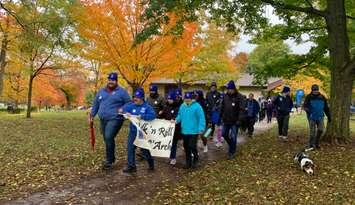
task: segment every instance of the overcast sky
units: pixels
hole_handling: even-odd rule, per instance
[[[233,47],[232,52],[232,53],[236,53],[243,52],[250,53],[256,46],[256,45],[248,43],[248,42],[251,38],[250,36],[246,35],[241,35],[241,37],[238,43]],[[290,40],[285,41],[290,47],[292,51],[296,54],[303,54],[307,53],[312,45],[310,42],[298,45],[294,42]],[[268,6],[266,10],[265,16],[271,20],[269,21],[273,24],[278,24],[283,22],[273,13],[273,8],[269,6]]]

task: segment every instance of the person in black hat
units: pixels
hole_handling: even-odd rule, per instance
[[[229,145],[229,150],[228,154],[230,159],[234,158],[236,154],[237,148],[237,139],[238,131],[240,124],[240,116],[241,112],[245,111],[245,101],[243,96],[237,90],[234,81],[230,80],[227,85],[227,92],[222,101],[221,106],[221,116],[223,124],[222,136]]]
[[[210,91],[207,93],[206,98],[207,116],[207,120],[208,126],[210,126],[212,130],[211,132],[211,136],[214,136],[215,128],[219,121],[219,117],[220,109],[219,111],[221,100],[221,96],[220,92],[217,91],[217,84],[216,82],[212,82],[210,87]],[[210,138],[213,140],[213,137]]]
[[[277,120],[278,124],[279,138],[283,140],[287,140],[288,130],[289,121],[291,109],[293,108],[293,102],[290,96],[290,88],[287,86],[285,86],[282,91],[275,99],[273,103],[275,110],[276,108],[276,112]]]
[[[324,129],[324,113],[325,113],[327,117],[329,122],[331,121],[330,112],[328,105],[327,100],[324,95],[322,95],[319,91],[319,86],[315,84],[311,86],[311,93],[306,96],[305,101],[303,107],[307,114],[307,117],[309,122],[310,134],[309,145],[308,150],[318,149],[320,148],[319,144],[320,138],[323,133]]]
[[[109,74],[107,86],[99,91],[95,97],[89,118],[92,123],[94,117],[98,114],[100,120],[101,130],[103,135],[106,148],[106,159],[103,163],[103,169],[112,169],[116,159],[115,156],[115,138],[122,126],[124,120],[123,116],[118,114],[117,110],[123,107],[123,105],[131,101],[130,96],[127,91],[118,85],[117,81],[118,77],[117,73],[114,72]]]
[[[152,84],[149,88],[150,94],[147,98],[146,101],[149,105],[153,107],[156,113],[157,117],[157,118],[161,118],[161,116],[165,103],[165,99],[158,93],[158,89],[157,85]]]

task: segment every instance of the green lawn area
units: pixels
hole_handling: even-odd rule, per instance
[[[92,175],[100,170],[101,162],[103,159],[103,141],[99,131],[99,123],[95,121],[96,131],[96,151],[92,152],[89,142],[89,130],[87,122],[87,118],[84,112],[66,112],[64,113],[48,113],[34,114],[32,119],[25,119],[23,115],[0,115],[0,183],[5,183],[5,186],[0,186],[0,200],[11,197],[22,195],[28,190],[35,191],[39,191],[57,184],[65,183],[77,180],[83,177]],[[127,129],[126,126],[120,131],[120,136],[116,138],[118,145],[118,154],[119,158],[124,159],[125,146],[123,142],[126,138]]]
[[[161,203],[170,204],[353,204],[355,200],[355,154],[354,143],[344,146],[340,146],[334,147],[323,145],[320,151],[312,152],[310,155],[316,166],[314,176],[308,176],[299,169],[293,162],[293,155],[302,148],[307,141],[307,125],[305,117],[298,117],[291,120],[289,142],[285,143],[281,142],[276,139],[276,127],[269,131],[248,142],[240,148],[237,158],[231,161],[227,160],[223,160],[216,163],[211,163],[202,169],[191,173],[183,178],[182,181],[175,185],[165,185],[155,197],[152,203],[155,204]],[[353,120],[351,123],[353,140],[354,139],[355,123]]]
[[[234,204],[271,204],[275,203],[300,204],[351,204],[355,199],[353,194],[355,185],[355,154],[354,143],[342,146],[322,146],[322,150],[312,153],[311,156],[316,165],[315,176],[311,177],[304,174],[293,162],[293,156],[306,142],[308,137],[307,124],[304,117],[299,117],[291,119],[290,141],[286,143],[279,142],[275,137],[276,130],[274,129],[259,136],[242,146],[236,159],[231,161],[223,160],[213,163],[209,163],[200,169],[182,177],[181,181],[174,185],[166,184],[154,198],[153,204],[224,204],[230,202]],[[39,191],[55,185],[73,183],[81,178],[101,173],[100,167],[104,149],[97,121],[96,125],[97,147],[95,152],[91,151],[89,143],[89,131],[85,112],[66,112],[64,113],[48,113],[34,114],[32,119],[25,119],[23,115],[0,115],[0,183],[5,183],[5,187],[0,185],[0,200],[24,195],[29,191]],[[127,133],[127,126],[125,126],[117,139],[119,160],[125,160],[125,144]],[[355,134],[355,121],[351,121],[353,139]]]

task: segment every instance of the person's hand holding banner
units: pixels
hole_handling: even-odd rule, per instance
[[[123,114],[125,118],[129,119],[137,128],[137,135],[136,139],[133,143],[138,147],[150,150],[152,156],[163,157],[169,158],[170,154],[172,141],[175,129],[175,121],[172,122],[167,120],[157,119],[151,121],[147,121],[141,120],[138,116],[126,114]]]

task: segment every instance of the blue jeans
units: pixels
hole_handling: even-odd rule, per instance
[[[229,146],[229,154],[231,155],[236,153],[237,147],[237,138],[239,126],[235,124],[224,124],[223,126],[222,135],[224,139],[225,139]]]
[[[100,120],[101,130],[104,140],[106,147],[106,162],[111,164],[115,162],[115,138],[122,126],[123,122],[123,120],[114,119],[112,120]]]
[[[134,142],[136,138],[136,132],[134,132],[130,131],[129,134],[127,144],[127,155],[128,167],[136,168],[135,157],[135,151],[136,147],[134,144]],[[145,159],[147,160],[150,167],[154,167],[154,159],[151,155],[149,150],[145,149],[141,149],[141,152]]]

